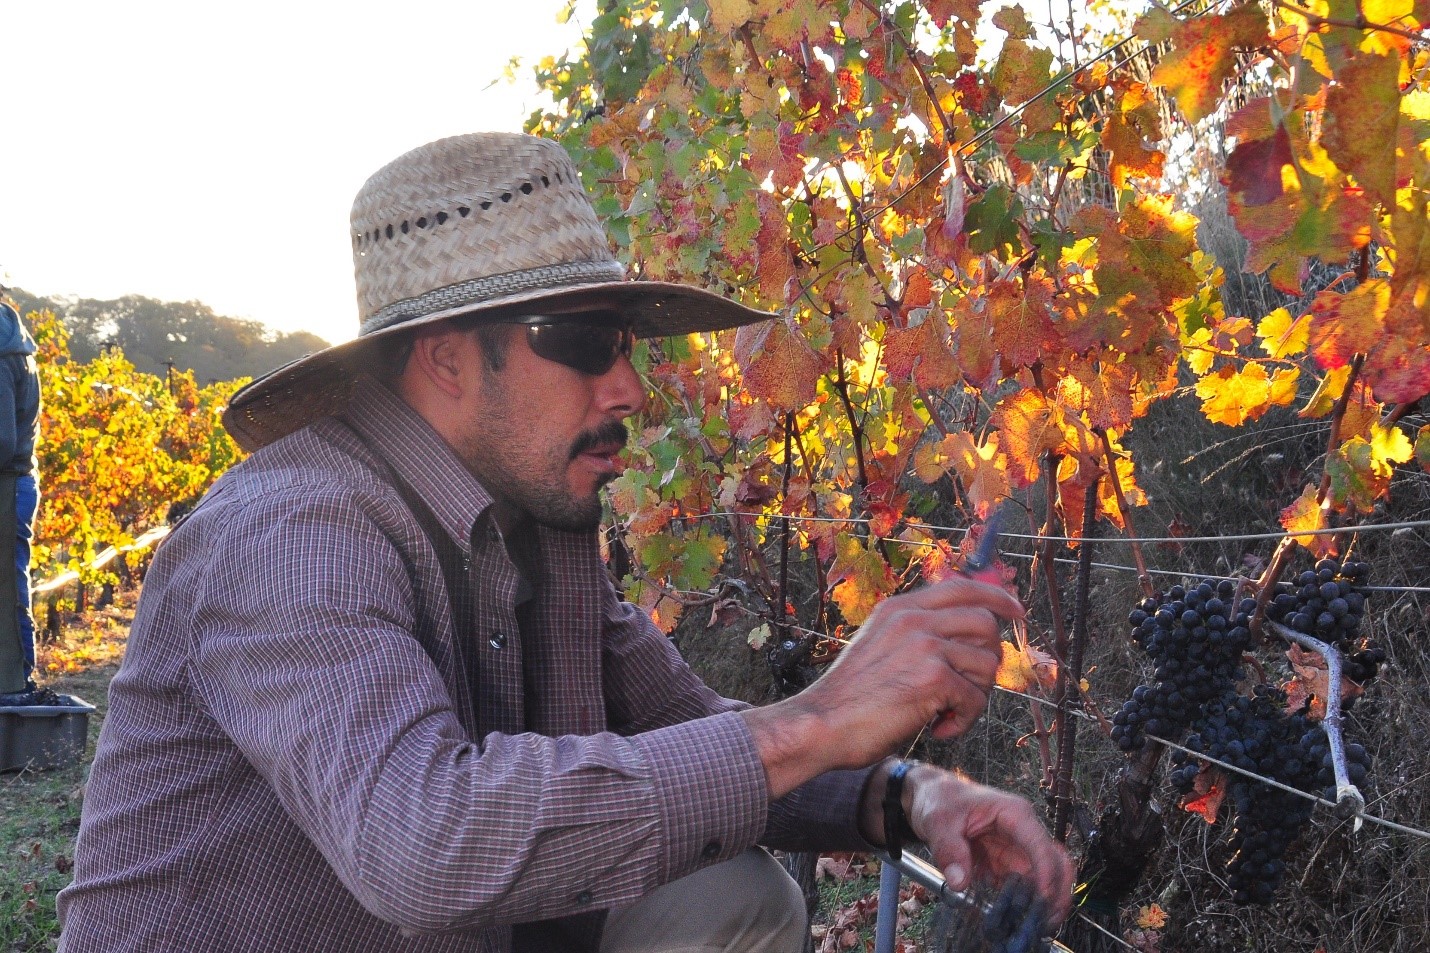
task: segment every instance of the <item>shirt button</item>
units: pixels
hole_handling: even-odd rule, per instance
[[[591,903],[593,899],[593,896],[591,892],[587,890],[579,893],[575,898],[575,902],[580,905],[587,905]]]
[[[507,641],[507,637],[505,633],[499,630],[492,633],[489,639],[489,645],[494,649],[503,649]]]
[[[704,859],[712,859],[718,856],[721,851],[721,843],[717,840],[713,840],[706,844],[702,850],[701,855]]]

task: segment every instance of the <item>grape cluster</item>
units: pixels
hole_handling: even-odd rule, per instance
[[[1242,655],[1251,642],[1248,627],[1255,599],[1236,599],[1234,583],[1206,581],[1192,589],[1173,587],[1163,598],[1144,600],[1129,616],[1134,638],[1156,665],[1153,683],[1139,687],[1114,718],[1113,739],[1125,751],[1144,747],[1146,733],[1166,737],[1188,730],[1183,746],[1191,753],[1174,752],[1168,780],[1181,793],[1190,793],[1203,766],[1200,754],[1301,791],[1336,800],[1332,759],[1324,728],[1303,712],[1286,713],[1286,693],[1268,685],[1257,685],[1249,697],[1238,692]],[[1386,654],[1357,633],[1366,609],[1367,564],[1325,559],[1287,583],[1278,584],[1267,606],[1268,618],[1334,645],[1343,655],[1346,676],[1361,683],[1374,677]],[[1313,801],[1241,774],[1229,773],[1226,792],[1233,809],[1232,857],[1227,868],[1235,903],[1269,903],[1285,872],[1284,855],[1311,816]],[[1348,781],[1359,786],[1367,779],[1370,764],[1362,745],[1345,744]]]
[[[1114,717],[1113,739],[1123,751],[1138,750],[1146,744],[1145,734],[1163,736],[1177,734],[1199,717],[1202,707],[1232,690],[1243,673],[1239,659],[1249,644],[1249,615],[1256,603],[1251,599],[1235,600],[1235,585],[1231,580],[1208,581],[1189,589],[1175,585],[1160,599],[1146,599],[1128,616],[1134,638],[1155,664],[1154,684],[1140,686]]]
[[[1285,714],[1285,693],[1269,686],[1257,685],[1252,696],[1230,694],[1205,707],[1204,716],[1184,742],[1186,748],[1301,790],[1313,790],[1319,779],[1325,743],[1324,731],[1301,714]],[[1235,903],[1270,903],[1285,871],[1283,856],[1311,815],[1313,802],[1236,773],[1227,780],[1234,816],[1228,879]],[[1201,763],[1180,751],[1174,754],[1168,781],[1183,794],[1192,791]]]
[[[1279,582],[1267,606],[1267,617],[1288,627],[1334,645],[1346,660],[1345,675],[1361,685],[1374,678],[1385,659],[1384,651],[1356,635],[1364,616],[1368,594],[1364,588],[1370,570],[1368,564],[1358,561],[1347,561],[1343,564],[1328,558],[1316,563],[1314,569],[1303,571],[1291,582]]]

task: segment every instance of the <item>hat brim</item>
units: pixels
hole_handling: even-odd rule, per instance
[[[374,346],[401,331],[459,316],[490,315],[494,321],[516,311],[531,313],[538,304],[560,309],[590,300],[616,306],[629,315],[638,337],[656,337],[718,331],[771,319],[776,315],[752,309],[697,287],[662,282],[621,280],[514,294],[476,306],[467,305],[409,319],[293,361],[251,382],[234,394],[222,417],[227,432],[246,451],[253,452],[321,418],[341,412],[348,403],[351,387]]]

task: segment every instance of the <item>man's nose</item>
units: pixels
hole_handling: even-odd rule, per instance
[[[609,371],[598,380],[598,402],[602,410],[625,417],[638,413],[646,404],[646,390],[642,380],[628,357],[621,356]]]

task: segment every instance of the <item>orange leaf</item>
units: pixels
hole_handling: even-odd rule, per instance
[[[1209,825],[1215,823],[1219,808],[1226,793],[1226,783],[1224,774],[1221,769],[1213,767],[1204,767],[1195,778],[1193,791],[1182,799],[1180,806],[1185,810],[1201,817]]]
[[[1387,206],[1394,206],[1396,186],[1396,141],[1402,95],[1399,88],[1401,58],[1361,51],[1338,72],[1337,81],[1327,92],[1324,131],[1320,140],[1331,159],[1342,170],[1349,173],[1374,199]]]
[[[912,268],[906,277],[902,300],[903,306],[906,313],[910,310],[929,307],[933,300],[933,293],[931,280],[926,270],[922,268]]]
[[[1064,425],[1062,412],[1056,405],[1050,404],[1044,395],[1035,389],[1027,389],[1004,398],[999,404],[993,416],[993,421],[1002,434],[1002,445],[1011,462],[1016,465],[1009,468],[1010,477],[1017,487],[1030,486],[1038,477],[1041,466],[1040,456],[1046,451],[1060,448],[1064,441]]]
[[[1390,290],[1387,281],[1378,278],[1368,280],[1345,294],[1328,290],[1317,293],[1310,310],[1312,316],[1309,338],[1312,353],[1322,368],[1333,369],[1348,364],[1354,354],[1368,352],[1380,341],[1384,331],[1383,322],[1390,300]]]
[[[787,302],[787,288],[795,278],[795,265],[791,247],[791,237],[784,209],[777,198],[762,190],[757,190],[756,197],[760,220],[760,226],[756,241],[757,263],[757,276],[762,297],[782,305]]]
[[[829,583],[832,587],[831,595],[848,622],[855,625],[862,624],[883,597],[894,590],[894,578],[891,570],[872,542],[867,549],[859,538],[841,534],[836,540],[837,555],[829,573]]]
[[[955,356],[964,376],[969,383],[976,387],[982,387],[992,382],[998,365],[997,356],[993,342],[994,329],[988,308],[981,306],[981,301],[970,294],[957,301],[951,316],[955,330]]]
[[[1317,499],[1318,491],[1316,486],[1308,484],[1300,497],[1292,504],[1284,509],[1281,514],[1281,524],[1290,534],[1328,527],[1325,509],[1319,505]],[[1307,548],[1318,557],[1335,552],[1335,537],[1330,535],[1299,535],[1294,537],[1297,543]]]
[[[1256,3],[1245,3],[1226,14],[1189,18],[1174,29],[1171,35],[1173,50],[1162,58],[1153,73],[1153,81],[1172,93],[1188,122],[1194,123],[1209,116],[1219,104],[1223,83],[1237,68],[1236,51],[1254,49],[1264,44],[1267,37],[1267,17]]]
[[[1137,926],[1142,929],[1150,929],[1159,930],[1165,928],[1167,921],[1167,913],[1157,904],[1153,904],[1139,908],[1136,921]]]
[[[990,434],[983,444],[978,444],[971,433],[962,431],[951,435],[942,443],[962,485],[969,504],[979,519],[986,519],[993,506],[1011,492],[1006,464],[999,453],[999,437],[997,433]]]
[[[1325,716],[1326,704],[1329,694],[1329,672],[1326,661],[1319,653],[1291,644],[1286,652],[1293,671],[1292,679],[1285,685],[1288,712],[1297,712],[1309,705],[1309,715],[1317,721]],[[1364,691],[1362,686],[1344,677],[1341,681],[1341,700],[1358,698]]]

